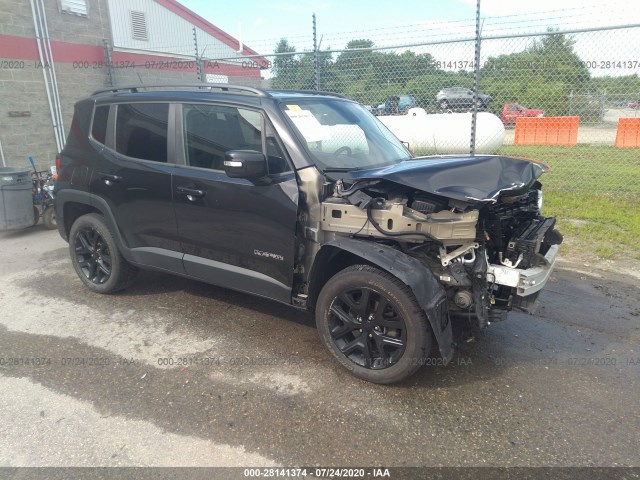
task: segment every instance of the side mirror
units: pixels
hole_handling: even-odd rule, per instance
[[[267,176],[267,164],[265,154],[254,150],[232,150],[225,153],[224,168],[226,175],[232,178],[258,179]]]

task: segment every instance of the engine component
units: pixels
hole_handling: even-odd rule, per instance
[[[370,204],[373,198],[360,190],[358,190],[351,194],[347,198],[351,204],[363,209],[367,208]]]
[[[449,265],[448,269],[450,276],[457,285],[462,286],[471,286],[471,281],[468,275],[467,271],[462,263],[457,262],[453,262]]]
[[[462,309],[467,309],[471,307],[473,303],[473,295],[469,291],[465,290],[460,290],[455,293],[453,300],[456,306]]]
[[[367,207],[367,219],[369,223],[373,225],[376,230],[383,235],[391,237],[404,237],[418,235],[424,237],[428,241],[440,244],[442,243],[435,237],[429,233],[422,231],[413,231],[409,230],[397,232],[393,232],[383,229],[373,217],[371,211],[373,206],[371,205]],[[374,200],[374,205],[383,209],[386,203],[384,199],[379,197]]]
[[[386,231],[392,233],[398,233],[416,231],[416,235],[403,235],[402,240],[410,242],[422,243],[426,240],[423,233],[436,238],[446,246],[452,246],[466,244],[475,240],[478,211],[474,210],[462,213],[456,213],[445,210],[426,215],[408,207],[402,203],[394,203],[386,202],[382,205],[375,204],[377,208],[369,210],[372,219]],[[322,220],[321,224],[324,231],[337,232],[382,238],[390,238],[374,227],[368,219],[367,210],[351,204],[345,199],[332,197],[325,200],[322,204]]]
[[[475,243],[468,243],[464,244],[458,248],[449,253],[448,254],[446,248],[440,248],[440,258],[442,266],[448,266],[451,262],[453,260],[463,256],[468,252],[479,247],[479,244],[474,242]]]
[[[547,250],[541,247],[548,232],[552,232],[555,224],[555,218],[550,218],[538,217],[529,222],[523,224],[514,230],[514,234],[508,242],[504,257],[501,261],[502,265],[524,268],[528,268],[537,266],[545,261],[544,256]]]
[[[454,261],[463,264],[472,264],[476,261],[475,249],[471,249],[463,255],[460,256],[454,259]],[[467,255],[469,255],[469,258],[467,258]]]
[[[544,256],[552,245],[562,243],[562,236],[554,232],[555,219],[540,216],[539,209],[542,199],[542,192],[538,189],[532,189],[526,193],[514,196],[502,196],[499,203],[481,208],[479,225],[487,244],[488,262],[514,268],[525,269],[541,265],[545,262]]]
[[[448,203],[443,199],[422,194],[420,194],[415,196],[411,204],[411,208],[423,214],[428,214],[436,212],[442,210],[447,209]]]
[[[504,259],[503,256],[503,252],[499,252],[499,259],[501,264],[510,268],[517,268],[523,259],[523,254],[521,253],[515,261],[515,263],[511,261],[512,260],[508,258]]]

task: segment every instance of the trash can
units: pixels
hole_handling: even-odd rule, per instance
[[[10,230],[28,227],[34,225],[34,210],[33,206],[31,173],[30,169],[6,167],[0,167],[0,230]]]

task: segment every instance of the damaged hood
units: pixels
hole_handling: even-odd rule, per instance
[[[361,180],[385,180],[426,192],[458,200],[494,202],[502,192],[529,189],[543,172],[549,170],[546,165],[519,158],[500,156],[442,156],[440,157],[419,157],[381,168],[336,173],[332,172],[326,173],[330,178],[343,180],[351,183]]]

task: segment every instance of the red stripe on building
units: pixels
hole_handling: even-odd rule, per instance
[[[77,61],[104,62],[104,51],[102,47],[58,41],[51,41],[54,62],[68,63],[72,63]],[[40,59],[35,38],[30,38],[7,35],[0,35],[0,58],[8,58],[26,60],[39,61]]]
[[[5,58],[29,60],[39,59],[36,40],[22,37],[7,35],[0,35],[0,58]]]
[[[157,55],[118,51],[112,51],[112,62],[116,68],[138,68],[162,71],[195,71],[195,61],[163,55]],[[78,63],[81,68],[100,68],[104,66],[105,60],[103,47],[57,41],[51,41],[54,63]],[[40,61],[36,40],[23,37],[7,35],[0,35],[0,58],[17,59],[36,62]],[[204,72],[230,76],[241,76],[253,78],[260,78],[260,70],[252,59],[248,59],[240,64],[230,64],[212,61],[204,62]]]

